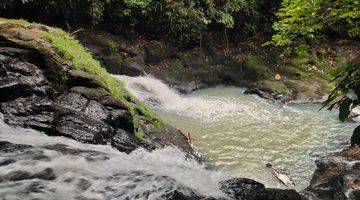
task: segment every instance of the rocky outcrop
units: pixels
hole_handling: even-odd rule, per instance
[[[192,149],[188,142],[177,129],[158,121],[153,114],[149,114],[146,107],[137,105],[137,100],[129,96],[126,90],[122,91],[125,99],[120,99],[111,93],[106,82],[97,76],[86,71],[86,67],[82,69],[74,68],[72,62],[61,57],[56,47],[43,39],[44,34],[49,34],[52,28],[41,25],[28,23],[24,24],[0,18],[0,112],[4,115],[4,120],[9,124],[35,129],[43,132],[51,136],[65,136],[84,143],[101,144],[109,144],[121,151],[128,153],[139,147],[151,150],[168,145],[174,145],[192,155]]]
[[[306,189],[306,193],[309,197],[317,199],[328,200],[355,200],[360,199],[360,147],[353,147],[343,150],[343,151],[316,161],[317,168],[314,174],[309,187]]]
[[[226,180],[219,183],[221,190],[231,198],[238,200],[305,200],[307,199],[296,191],[291,189],[282,190],[284,189],[265,188],[263,184],[253,180],[245,178],[235,178],[233,179]]]

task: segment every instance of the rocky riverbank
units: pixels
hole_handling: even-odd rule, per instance
[[[337,68],[342,66],[346,61],[356,58],[360,53],[358,41],[337,41],[315,45],[310,48],[291,55],[283,55],[282,50],[271,47],[265,47],[261,45],[267,41],[263,38],[255,38],[229,45],[214,36],[209,35],[199,47],[185,47],[177,46],[165,41],[147,39],[146,37],[132,33],[117,32],[118,28],[114,25],[109,25],[97,29],[85,30],[78,33],[79,40],[101,61],[108,71],[114,74],[122,74],[132,76],[144,74],[150,74],[183,93],[187,93],[201,88],[219,85],[231,85],[249,88],[248,93],[255,94],[271,100],[278,99],[284,102],[295,101],[313,101],[322,100],[332,87],[331,78]]]
[[[60,40],[67,46],[73,41],[56,30],[46,26],[19,21],[0,19],[0,59],[1,65],[0,76],[1,110],[7,123],[35,129],[44,132],[49,135],[63,136],[71,138],[81,142],[96,144],[110,144],[121,151],[130,152],[136,148],[142,147],[150,150],[168,145],[174,145],[192,155],[192,150],[189,144],[180,131],[165,124],[145,105],[139,102],[121,87],[121,83],[116,81],[106,74],[96,62],[91,60],[79,60],[86,58],[76,55],[68,54],[60,49],[55,40]],[[87,53],[79,47],[76,53],[80,55]],[[47,40],[45,36],[54,36]],[[75,66],[76,61],[81,67]]]

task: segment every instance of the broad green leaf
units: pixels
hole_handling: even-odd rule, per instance
[[[348,99],[347,99],[343,101],[342,101],[339,107],[339,117],[340,121],[344,122],[348,117],[350,113],[351,112],[350,107],[352,103],[352,101]]]

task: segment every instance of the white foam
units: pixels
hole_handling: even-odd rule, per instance
[[[4,166],[0,167],[0,176],[16,170],[26,171],[32,173],[40,171],[46,168],[53,169],[57,177],[55,180],[48,181],[36,179],[32,180],[17,181],[15,186],[13,182],[4,182],[0,183],[0,196],[9,199],[33,198],[37,197],[41,199],[74,199],[80,195],[87,198],[108,199],[144,199],[147,191],[158,189],[157,191],[153,191],[148,199],[159,199],[166,189],[172,190],[177,189],[186,193],[186,188],[190,188],[200,194],[218,197],[223,195],[218,188],[217,182],[229,177],[226,174],[210,170],[205,169],[205,167],[192,160],[185,158],[185,154],[177,149],[170,147],[149,152],[143,149],[136,150],[130,154],[126,154],[118,151],[106,145],[97,145],[85,144],[63,137],[50,137],[40,132],[28,129],[10,127],[0,119],[0,141],[8,141],[13,143],[26,144],[34,146],[30,153],[21,154],[16,152],[8,153],[2,153],[0,156],[0,161],[9,158],[16,159],[17,162]],[[93,159],[88,160],[89,153],[81,153],[77,155],[62,153],[56,150],[45,148],[43,146],[53,145],[58,144],[66,145],[66,147],[80,151],[89,151]],[[28,194],[30,185],[36,182],[42,186],[42,193],[32,193]],[[92,185],[87,189],[82,191],[78,186],[82,179],[86,179]],[[33,156],[48,156],[51,160],[39,160],[33,159]],[[72,179],[72,181],[66,182],[67,179]],[[109,159],[100,159],[106,157]]]

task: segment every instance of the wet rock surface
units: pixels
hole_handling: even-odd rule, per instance
[[[305,200],[308,199],[301,195],[296,191],[292,189],[284,189],[266,188],[263,184],[253,180],[245,178],[235,178],[226,180],[219,183],[220,189],[232,199],[241,200]]]
[[[220,187],[224,193],[235,199],[260,200],[267,200],[267,193],[264,185],[260,183],[250,179],[242,178],[234,178],[236,179],[225,180],[227,181],[220,182]]]
[[[351,200],[355,200],[359,199],[360,179],[360,147],[351,147],[333,155],[320,159],[316,161],[317,168],[310,183],[310,186],[305,190],[308,196],[326,200],[345,200],[349,199]]]
[[[99,78],[84,71],[76,69],[68,69],[69,62],[52,60],[51,51],[44,50],[40,52],[29,47],[25,49],[5,46],[17,46],[17,43],[5,42],[1,44],[5,47],[0,47],[0,110],[6,123],[18,126],[26,127],[45,132],[47,135],[68,137],[81,142],[96,144],[110,144],[119,150],[128,153],[141,146],[150,150],[169,144],[175,145],[179,144],[178,148],[184,148],[187,152],[191,152],[191,147],[181,136],[177,130],[159,132],[148,138],[148,142],[135,137],[133,119],[128,105],[112,96]],[[18,43],[26,42],[22,40]]]

